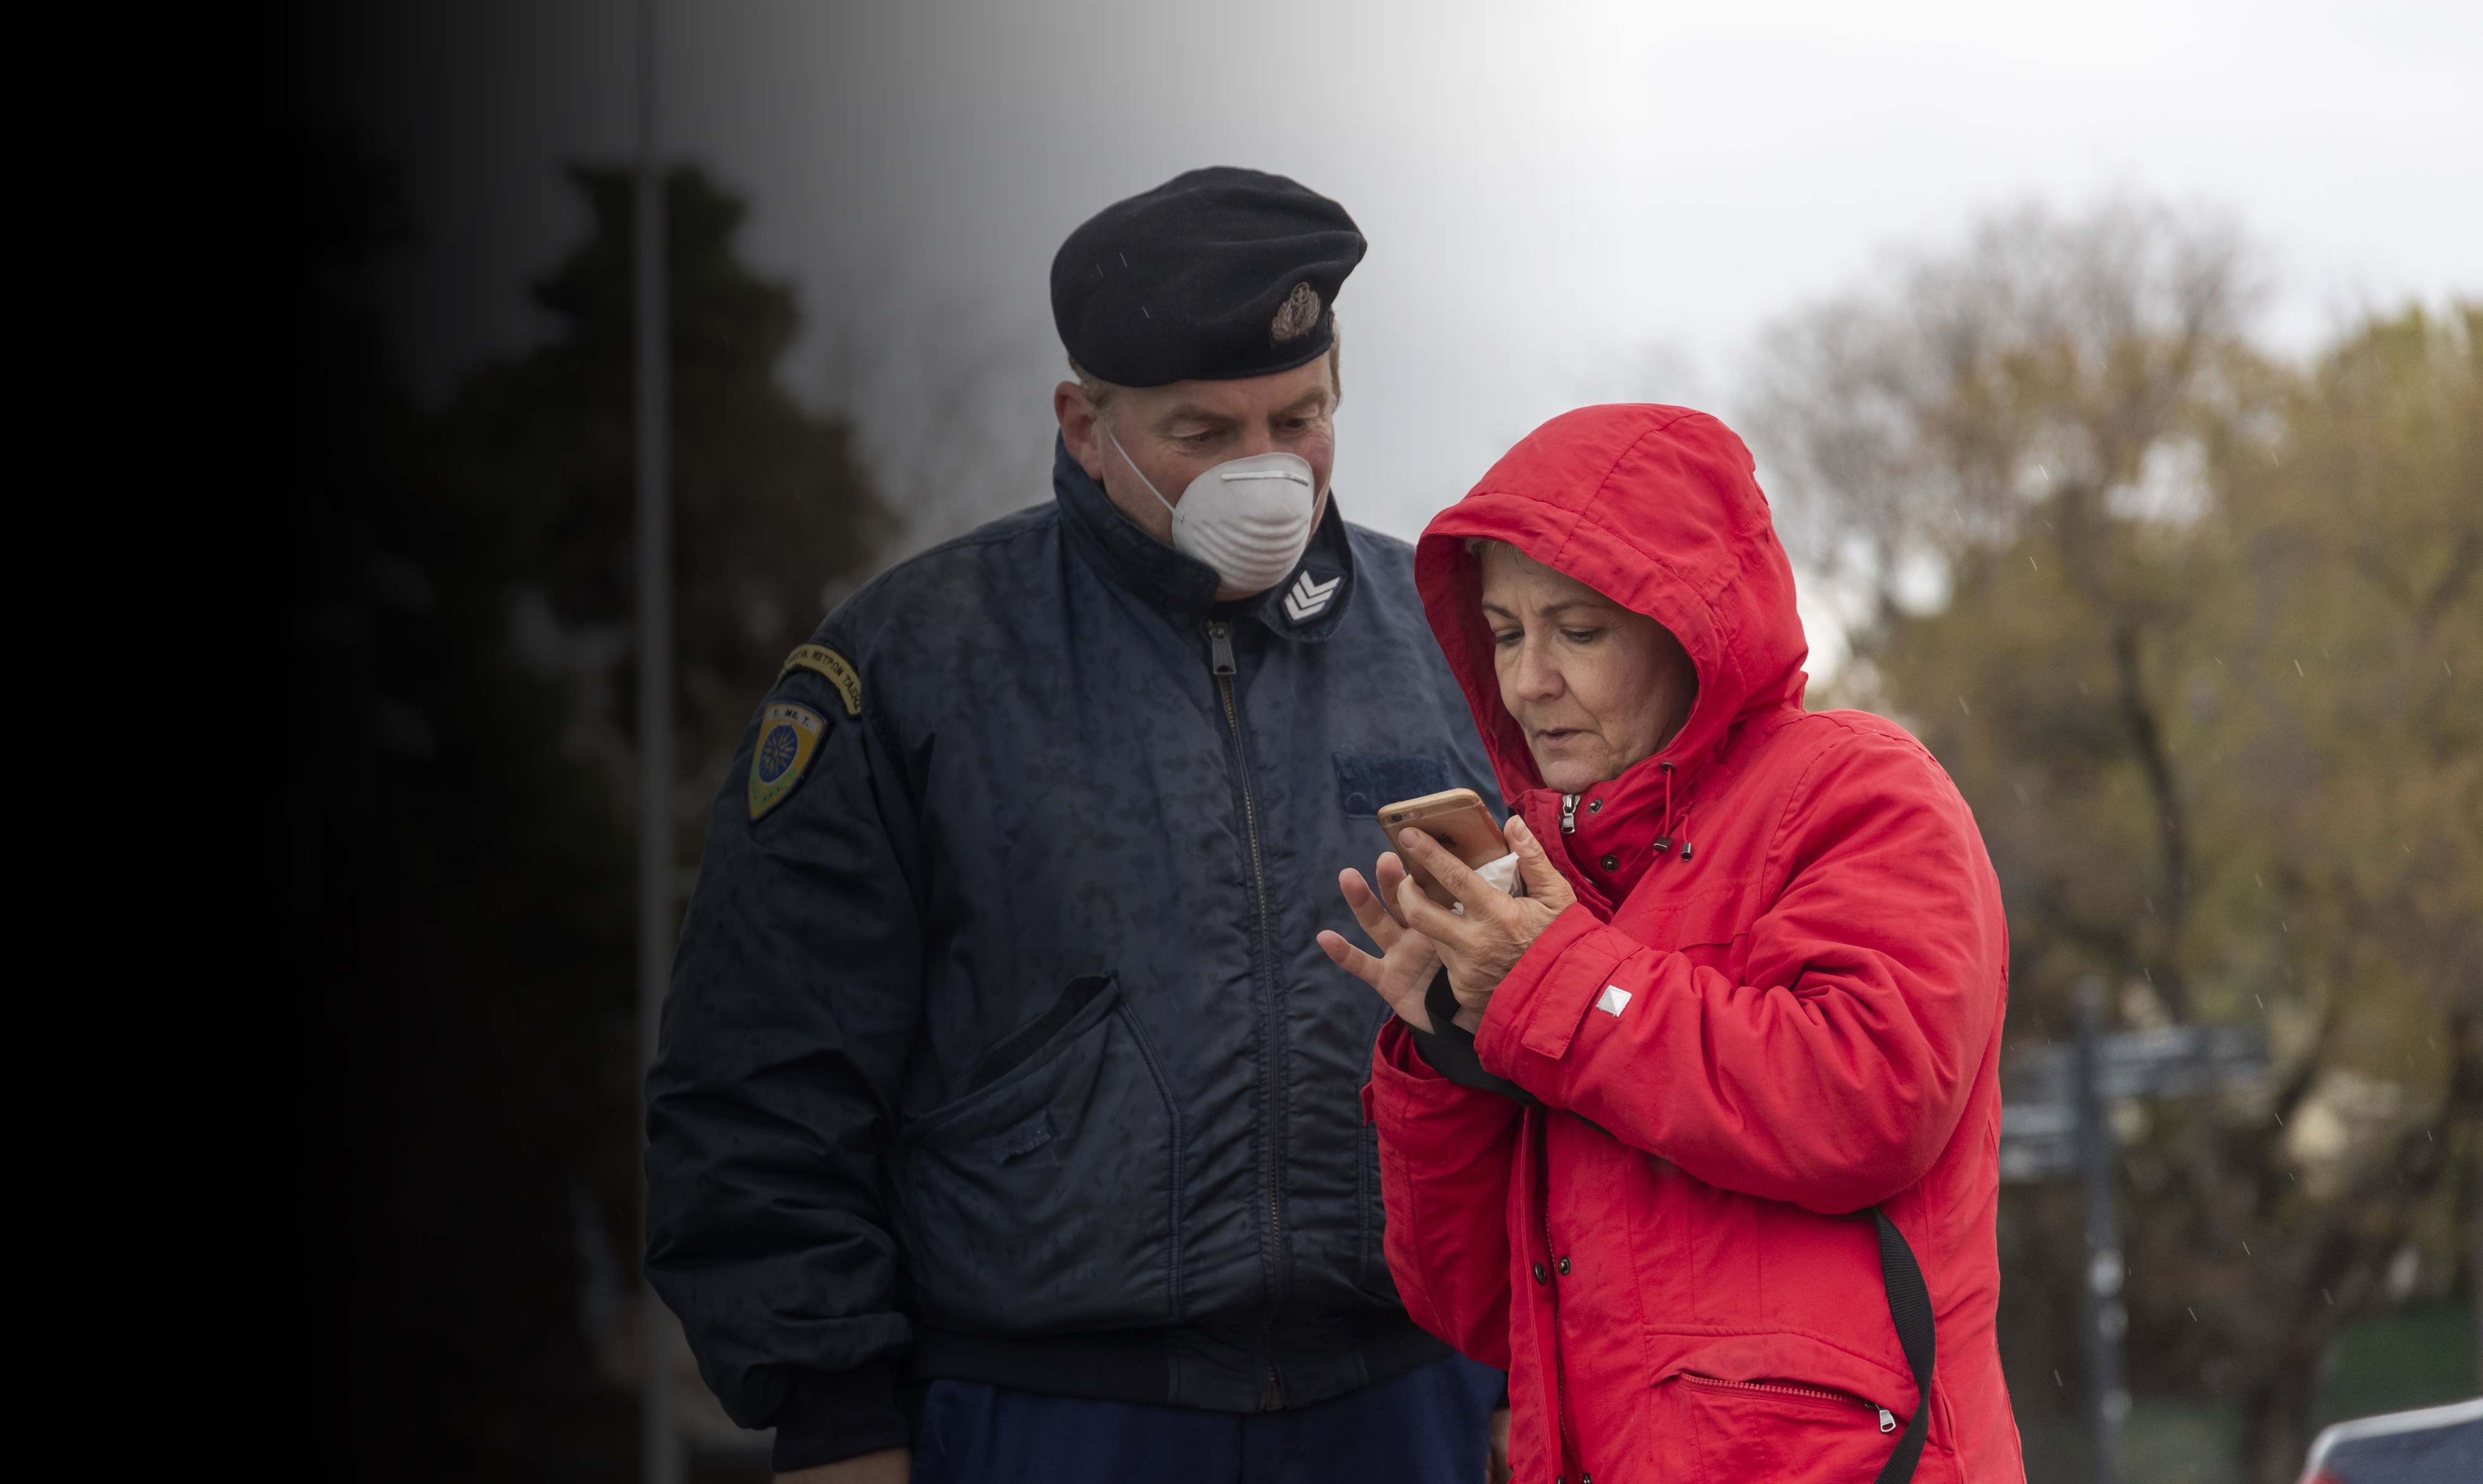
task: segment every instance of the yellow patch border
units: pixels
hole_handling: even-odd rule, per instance
[[[826,678],[837,689],[848,717],[859,717],[862,709],[862,688],[858,674],[852,665],[835,650],[819,645],[806,644],[794,649],[780,672],[778,679],[797,669],[807,669]]]
[[[804,777],[828,728],[827,720],[804,706],[788,702],[772,702],[765,706],[748,778],[749,815],[753,823],[783,801]],[[762,765],[781,729],[792,732],[792,755],[771,780],[761,780]]]

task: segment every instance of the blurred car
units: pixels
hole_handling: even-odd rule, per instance
[[[2483,1397],[2465,1402],[2360,1418],[2334,1424],[2319,1432],[2309,1451],[2300,1484],[2475,1484],[2483,1479]]]

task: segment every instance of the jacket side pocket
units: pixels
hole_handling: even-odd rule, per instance
[[[1179,1322],[1180,1118],[1158,1058],[1131,1015],[1116,978],[1076,981],[1048,1014],[997,1047],[970,1076],[965,1094],[905,1126],[891,1153],[890,1200],[918,1313],[936,1327],[998,1336],[1161,1326]]]

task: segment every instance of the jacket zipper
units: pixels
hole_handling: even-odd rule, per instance
[[[1682,1380],[1707,1387],[1802,1396],[1838,1402],[1863,1410],[1876,1412],[1880,1431],[1884,1434],[1896,1430],[1896,1420],[1889,1410],[1849,1393],[1788,1384],[1732,1381],[1684,1371]]]
[[[1564,794],[1562,798],[1560,824],[1560,830],[1562,835],[1574,834],[1577,807],[1581,796],[1577,794]]]
[[[1263,973],[1269,982],[1268,1035],[1265,1052],[1268,1072],[1265,1079],[1270,1144],[1268,1199],[1271,1239],[1270,1258],[1277,1270],[1282,1268],[1281,1197],[1282,1108],[1280,1069],[1281,1032],[1277,1008],[1272,1002],[1272,934],[1261,845],[1255,818],[1255,801],[1249,786],[1247,758],[1232,684],[1238,672],[1228,622],[1217,620],[1208,622],[1212,666],[1235,752],[1237,779],[1242,792],[1259,920]],[[1272,1294],[1263,1320],[1263,1337],[1268,1355],[1268,1387],[1265,1410],[1281,1410],[1283,1403],[1280,1376],[1274,1362],[1272,1330],[1276,1295]]]

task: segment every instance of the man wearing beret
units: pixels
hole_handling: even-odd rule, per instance
[[[776,1429],[775,1469],[805,1480],[1478,1480],[1501,1377],[1452,1353],[1406,1319],[1384,1260],[1376,1150],[1358,1101],[1383,1011],[1326,960],[1315,933],[1346,926],[1336,877],[1385,846],[1373,816],[1387,802],[1493,778],[1422,614],[1406,545],[1345,523],[1328,490],[1340,369],[1333,305],[1365,242],[1342,207],[1281,176],[1212,168],[1110,206],[1072,233],[1053,263],[1052,306],[1077,380],[1059,384],[1053,498],[894,568],[831,613],[762,701],[713,813],[650,1079],[648,1273],[682,1321],[707,1381],[739,1423]]]

